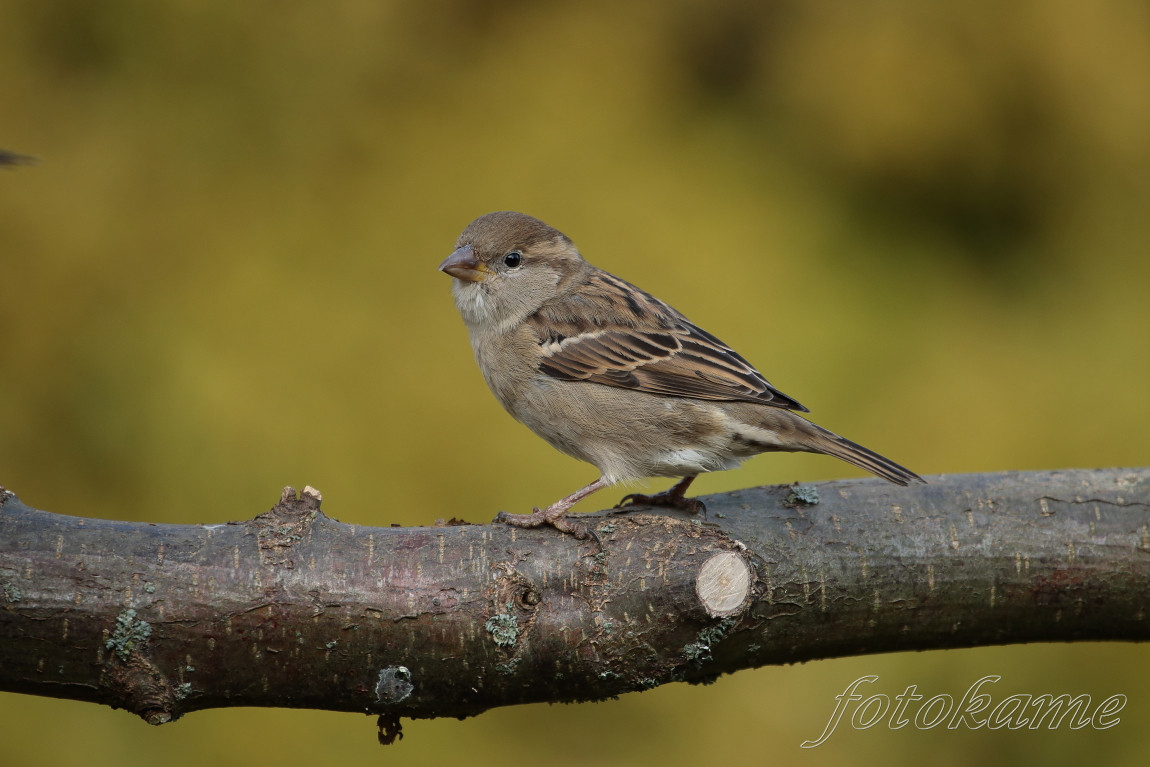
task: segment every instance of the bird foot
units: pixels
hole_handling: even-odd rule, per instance
[[[545,525],[550,525],[562,532],[570,534],[581,541],[593,536],[585,526],[576,523],[567,518],[565,509],[552,506],[542,510],[535,506],[532,514],[513,514],[501,511],[494,521],[522,528],[536,528]]]
[[[706,505],[698,499],[685,497],[681,492],[677,493],[673,489],[652,495],[634,493],[626,496],[617,503],[614,508],[619,509],[625,509],[635,506],[649,506],[679,509],[692,514],[706,514]]]

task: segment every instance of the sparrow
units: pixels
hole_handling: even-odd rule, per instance
[[[842,459],[901,486],[922,478],[885,457],[814,424],[798,414],[809,410],[774,387],[738,353],[667,304],[635,286],[585,261],[569,237],[534,217],[505,210],[481,216],[467,226],[439,270],[453,277],[452,296],[465,324],[481,374],[500,403],[515,418],[560,451],[597,467],[599,478],[550,505],[527,514],[500,513],[496,520],[524,528],[548,524],[584,539],[588,533],[565,516],[574,503],[605,487],[646,477],[681,478],[671,489],[653,496],[630,494],[619,503],[662,505],[700,511],[703,504],[684,495],[697,474],[734,468],[755,454],[778,451],[822,453]]]

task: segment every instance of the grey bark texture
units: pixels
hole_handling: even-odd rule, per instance
[[[1146,612],[1150,582],[1150,468],[934,476],[927,485],[901,488],[873,479],[753,488],[706,498],[706,518],[648,508],[577,515],[596,534],[584,541],[551,529],[525,530],[499,525],[449,524],[415,528],[374,528],[342,524],[322,514],[318,492],[287,489],[273,509],[248,521],[201,525],[167,525],[83,519],[34,510],[0,488],[0,690],[90,701],[127,709],[158,725],[193,710],[227,706],[282,706],[379,713],[393,738],[399,717],[469,716],[496,706],[530,702],[600,699],[673,681],[704,682],[743,668],[857,654],[1041,641],[1108,640],[1139,641],[1150,638]]]

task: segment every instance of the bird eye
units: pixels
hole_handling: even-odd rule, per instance
[[[503,261],[508,268],[516,268],[521,264],[522,258],[522,254],[517,251],[511,251],[504,256]]]

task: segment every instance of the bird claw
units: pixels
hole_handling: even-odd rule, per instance
[[[634,493],[624,496],[613,508],[618,509],[627,509],[637,506],[645,506],[671,508],[682,510],[695,515],[701,514],[706,516],[706,507],[704,503],[696,498],[688,498],[671,490],[652,495]]]
[[[567,518],[565,510],[541,509],[534,507],[532,514],[513,514],[502,511],[495,517],[495,522],[502,523],[523,528],[536,528],[545,525],[550,525],[562,532],[573,535],[576,539],[584,540],[595,535],[586,527],[578,524]]]

